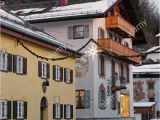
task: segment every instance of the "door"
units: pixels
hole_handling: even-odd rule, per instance
[[[44,97],[41,99],[40,106],[40,120],[48,120],[48,103],[46,97]]]

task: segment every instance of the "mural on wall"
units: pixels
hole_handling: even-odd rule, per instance
[[[83,56],[83,57],[76,59],[76,77],[79,78],[84,77],[86,74],[89,68],[89,62],[88,57]]]
[[[145,93],[143,89],[143,86],[144,82],[142,81],[137,81],[133,83],[134,87],[134,100],[137,102],[143,100],[145,97]]]

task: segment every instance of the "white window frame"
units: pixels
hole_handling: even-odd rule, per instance
[[[5,100],[0,100],[0,119],[7,119],[7,101]]]
[[[61,71],[60,69],[62,68],[60,66],[56,66],[56,80],[59,81],[60,81]]]
[[[7,70],[7,65],[8,59],[7,58],[8,54],[4,52],[6,51],[3,50],[1,51],[0,52],[0,70]]]
[[[22,101],[17,101],[17,119],[23,119],[24,111],[23,112],[24,105]]]
[[[66,118],[69,119],[71,118],[71,105],[66,105]]]
[[[71,83],[71,73],[70,75],[71,71],[70,69],[66,69],[66,83]]]
[[[23,72],[23,57],[19,56],[17,56],[17,60],[16,73],[18,73],[22,74]]]
[[[43,78],[47,78],[47,63],[43,62],[40,64],[42,64],[41,67],[42,65],[41,72],[42,73],[41,76]]]
[[[61,105],[59,104],[55,104],[56,109],[56,113],[55,118],[61,118],[61,107],[60,109]]]

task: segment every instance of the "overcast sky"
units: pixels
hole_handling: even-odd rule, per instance
[[[154,2],[156,4],[159,10],[159,14],[160,12],[160,0],[147,0],[151,2],[151,3]]]

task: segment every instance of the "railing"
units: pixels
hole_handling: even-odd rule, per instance
[[[125,32],[126,33],[127,33],[133,37],[135,37],[135,27],[128,22],[128,21],[123,18],[119,16],[108,16],[106,19],[106,28],[110,29],[111,27],[111,29],[118,28]]]
[[[134,50],[127,47],[121,44],[116,41],[111,39],[112,38],[107,38],[103,39],[98,39],[97,41],[102,47],[108,51],[115,53],[119,55],[125,55],[127,56],[138,55],[139,53],[135,51]],[[128,59],[128,60],[137,64],[140,64],[141,60],[140,61],[140,57],[129,57],[125,58]],[[101,51],[101,50],[99,47],[98,49]]]
[[[110,79],[111,85],[120,86],[126,86],[127,82],[125,77],[119,76],[111,76]]]

